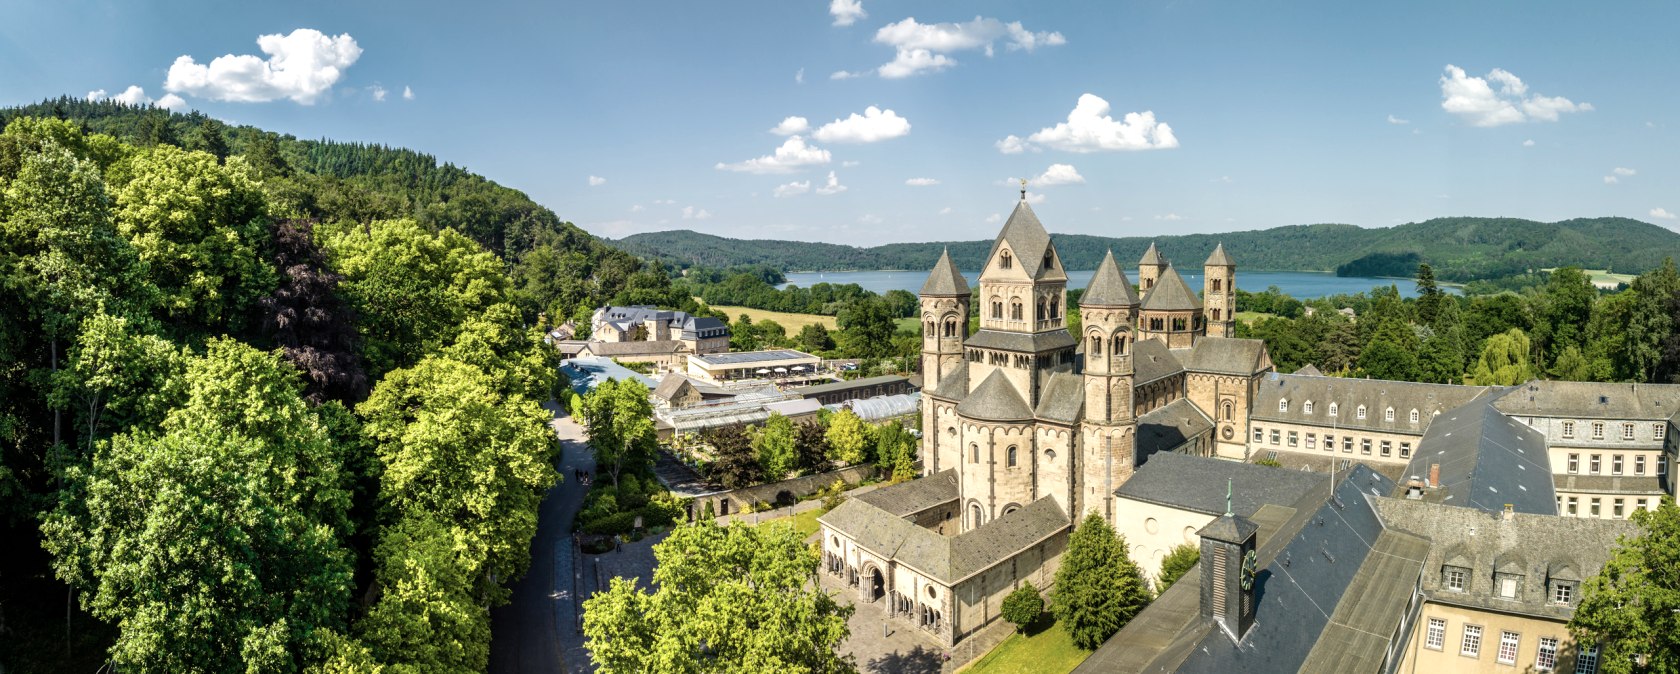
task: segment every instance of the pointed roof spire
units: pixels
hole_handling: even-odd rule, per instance
[[[1026,201],[1026,196],[1028,180],[1029,179],[1023,178],[1020,181],[1021,188],[1020,191],[1022,201]]]
[[[957,269],[949,257],[948,246],[936,264],[931,271],[919,294],[923,296],[967,296],[971,293],[965,278]]]
[[[1235,266],[1233,262],[1226,253],[1221,241],[1204,264],[1204,266],[1213,266],[1230,267]]]
[[[1098,267],[1085,291],[1080,298],[1080,305],[1092,307],[1113,307],[1134,306],[1140,303],[1135,291],[1116,262],[1111,249]]]
[[[1156,245],[1152,242],[1140,261],[1140,265],[1147,266],[1159,266],[1165,264],[1165,261],[1157,249]]]
[[[987,259],[991,259],[1005,242],[1008,243],[1018,263],[1028,276],[1035,279],[1039,278],[1043,267],[1043,260],[1051,245],[1050,236],[1038,219],[1025,199],[1019,201],[997,237]]]
[[[1196,294],[1188,285],[1172,264],[1169,262],[1165,271],[1143,299],[1142,306],[1144,310],[1175,311],[1201,310],[1202,303]]]

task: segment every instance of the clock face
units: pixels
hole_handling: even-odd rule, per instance
[[[1243,590],[1247,591],[1252,590],[1257,570],[1257,552],[1251,549],[1243,558],[1241,570],[1241,585]]]

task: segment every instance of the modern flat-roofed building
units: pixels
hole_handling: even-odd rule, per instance
[[[716,384],[748,380],[771,380],[797,382],[814,381],[825,379],[817,374],[821,361],[821,357],[790,349],[777,349],[762,351],[718,353],[712,354],[692,354],[687,357],[687,375],[692,378]]]

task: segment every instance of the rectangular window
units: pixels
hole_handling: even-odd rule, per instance
[[[1589,467],[1589,472],[1592,474],[1597,474],[1601,473],[1602,467],[1602,456],[1598,454],[1594,454],[1590,456]]]
[[[1288,412],[1288,403],[1286,399],[1284,399],[1279,401],[1278,408],[1278,412]]]
[[[1643,498],[1639,498],[1636,502],[1636,508],[1642,510],[1647,509],[1647,499]]]
[[[1353,450],[1354,439],[1350,436],[1344,436],[1342,450],[1345,453],[1351,453]]]
[[[1427,627],[1425,647],[1435,650],[1442,650],[1444,643],[1444,635],[1446,627],[1446,620],[1438,618],[1429,618]]]
[[[1299,434],[1295,431],[1289,431],[1287,438],[1288,442],[1287,443],[1289,447],[1298,447]]]
[[[1568,497],[1567,515],[1574,516],[1578,515],[1578,498],[1574,496]]]
[[[1553,603],[1564,605],[1568,604],[1572,601],[1574,590],[1574,586],[1571,582],[1554,582],[1552,597]]]
[[[1659,454],[1657,460],[1656,475],[1661,476],[1667,473],[1667,454]]]
[[[1554,637],[1541,637],[1539,643],[1535,666],[1535,670],[1549,672],[1555,669],[1557,662],[1557,655],[1559,640]]]
[[[1314,405],[1313,401],[1309,400],[1304,403],[1303,408],[1304,413],[1308,414],[1312,414],[1314,410]]]
[[[1399,454],[1400,458],[1409,458],[1411,454],[1411,442],[1400,442]]]
[[[1572,421],[1564,421],[1562,424],[1562,437],[1566,439],[1572,439],[1575,434],[1575,423]]]
[[[1475,625],[1465,625],[1462,637],[1461,646],[1461,655],[1472,657],[1479,657],[1479,652],[1481,641],[1482,627]]]
[[[1457,567],[1447,567],[1444,571],[1444,585],[1450,590],[1461,592],[1465,591],[1465,581],[1467,577],[1467,570]]]
[[[1505,574],[1501,574],[1498,579],[1498,591],[1500,598],[1512,599],[1516,598],[1520,580],[1520,576]]]
[[[1601,498],[1595,497],[1590,500],[1590,515],[1596,518],[1601,516]]]
[[[1386,457],[1391,456],[1392,441],[1385,440],[1380,442],[1380,452],[1381,456]]]
[[[1624,516],[1624,498],[1615,498],[1613,501],[1612,510],[1613,518],[1618,519],[1622,519]]]
[[[1665,438],[1666,430],[1666,423],[1658,423],[1653,425],[1653,438],[1657,440],[1661,440]]]
[[[1253,441],[1257,444],[1264,442],[1264,430],[1259,427],[1255,427],[1253,433]]]
[[[1622,423],[1622,440],[1632,440],[1635,438],[1634,425],[1633,423]]]
[[[1326,434],[1324,438],[1323,450],[1329,452],[1333,452],[1336,448],[1336,439],[1334,436]]]
[[[1576,474],[1579,472],[1580,462],[1580,455],[1576,453],[1572,453],[1568,455],[1567,468],[1567,472],[1571,474]]]
[[[1504,664],[1515,664],[1520,645],[1520,636],[1516,633],[1502,630],[1500,643],[1497,655],[1497,662]]]
[[[1604,439],[1604,427],[1606,425],[1602,422],[1592,422],[1592,439],[1596,440],[1600,440]]]
[[[1634,471],[1635,475],[1644,475],[1646,468],[1646,457],[1643,455],[1636,455],[1634,462]]]
[[[1312,449],[1316,449],[1316,435],[1311,433],[1305,434],[1305,448],[1310,450]]]
[[[1361,453],[1365,455],[1370,455],[1372,452],[1372,442],[1369,438],[1361,439]]]
[[[1280,443],[1281,433],[1278,429],[1272,429],[1270,432],[1270,444],[1274,445],[1278,445]]]
[[[1612,475],[1621,475],[1623,471],[1623,455],[1617,454],[1612,456]]]
[[[1576,659],[1575,674],[1596,674],[1599,649],[1597,645],[1580,647]]]

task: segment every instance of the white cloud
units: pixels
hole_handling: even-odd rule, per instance
[[[801,136],[795,135],[790,137],[770,155],[732,164],[720,163],[716,164],[715,169],[761,174],[788,173],[809,166],[831,163],[831,155],[829,151],[807,144]]]
[[[1660,208],[1653,208],[1649,213],[1649,217],[1658,219],[1671,220],[1680,219],[1680,215],[1677,215],[1659,207]]]
[[[587,179],[588,185],[592,187],[603,185],[608,181],[605,178],[593,175],[589,175]]]
[[[150,104],[153,100],[146,95],[142,87],[135,85],[131,85],[122,92],[111,97],[113,101],[131,106],[141,106]]]
[[[861,163],[861,161],[855,160],[846,160],[841,162],[841,166],[845,168],[849,168],[859,166]]]
[[[1389,124],[1404,125],[1410,124],[1410,120],[1399,118],[1391,114],[1386,117]]]
[[[840,184],[837,178],[836,172],[830,171],[827,177],[827,182],[824,186],[816,188],[815,192],[820,195],[831,195],[843,192],[849,189],[845,186]]]
[[[1107,101],[1093,94],[1082,94],[1066,121],[1031,134],[1024,140],[1011,135],[995,144],[1004,154],[1016,154],[1037,144],[1060,150],[1079,153],[1103,151],[1162,149],[1178,147],[1178,142],[1170,126],[1162,122],[1157,122],[1152,111],[1127,113],[1120,122],[1110,116],[1110,106]]]
[[[912,178],[906,180],[905,184],[908,186],[913,186],[918,187],[939,185],[941,181],[933,178]]]
[[[953,212],[953,208],[948,206],[941,209],[938,214],[942,216],[947,215]]]
[[[877,31],[874,42],[895,46],[896,52],[894,60],[878,68],[877,72],[884,78],[903,78],[926,72],[936,72],[958,64],[948,54],[955,51],[982,50],[988,58],[994,54],[994,44],[1001,40],[1009,51],[1021,50],[1029,53],[1042,46],[1056,46],[1065,44],[1067,40],[1058,32],[1035,32],[1025,29],[1020,22],[1005,23],[997,19],[976,16],[972,21],[958,23],[918,23],[914,17],[884,26]]]
[[[1029,180],[1030,184],[1041,187],[1071,184],[1081,184],[1086,182],[1085,178],[1070,164],[1051,164],[1043,174]]]
[[[884,111],[875,106],[868,106],[862,116],[855,113],[844,119],[837,119],[817,129],[812,135],[816,141],[831,143],[868,143],[900,137],[909,134],[911,127],[910,122],[890,109]]]
[[[187,109],[187,103],[183,98],[173,93],[169,93],[157,100],[154,104],[157,107],[177,112]]]
[[[414,100],[415,96],[411,88],[405,85],[402,95],[403,100]]]
[[[1002,215],[998,213],[994,213],[985,218],[984,222],[990,224],[994,224],[998,223],[1002,221]]]
[[[809,128],[808,119],[798,116],[789,116],[776,126],[769,130],[773,134],[786,136],[805,133]]]
[[[376,84],[369,87],[372,97],[375,101],[382,102],[386,99],[387,91],[381,86]]]
[[[831,73],[830,78],[832,80],[839,80],[852,79],[865,77],[869,74],[866,72],[857,72],[842,70]]]
[[[873,214],[866,214],[859,217],[858,222],[862,224],[870,225],[881,224],[884,220],[880,217]]]
[[[103,89],[97,89],[88,92],[86,96],[86,100],[91,101],[98,101],[104,99],[107,95],[107,91]]]
[[[674,205],[675,201],[670,199],[658,199],[653,201],[654,204],[667,205]]]
[[[796,84],[804,84],[804,68],[801,68],[796,72],[795,81]]]
[[[853,25],[858,19],[867,18],[868,14],[863,8],[860,0],[831,0],[829,11],[834,18],[833,25],[842,27]]]
[[[1612,173],[1619,176],[1632,176],[1637,174],[1637,170],[1633,169],[1621,167],[1617,167],[1613,169]]]
[[[1606,184],[1615,184],[1619,182],[1619,179],[1615,176],[1610,176],[1608,175],[1603,177],[1603,182]]]
[[[215,58],[208,65],[198,64],[189,54],[178,57],[168,71],[165,87],[169,92],[237,102],[267,102],[285,98],[304,105],[313,104],[330,91],[346,69],[356,62],[363,52],[350,35],[328,36],[315,29],[300,28],[287,35],[272,34],[260,36],[256,42],[267,58],[250,55],[226,55]],[[405,98],[411,97],[405,87]]]
[[[1593,111],[1589,103],[1575,103],[1564,97],[1549,97],[1529,92],[1527,85],[1510,72],[1495,67],[1485,78],[1468,76],[1463,69],[1449,64],[1440,80],[1443,98],[1442,108],[1468,121],[1471,125],[1479,127],[1492,127],[1528,121],[1557,121],[1561,112]]]
[[[781,198],[803,194],[809,192],[811,188],[811,182],[807,180],[802,182],[792,182],[776,187],[773,192],[773,196],[777,198]]]
[[[1528,139],[1522,142],[1523,147],[1532,147],[1535,145],[1535,141],[1531,139]]]
[[[706,220],[712,217],[710,213],[704,209],[698,209],[693,206],[685,206],[682,210],[681,215],[682,219],[687,220],[691,219],[696,220]]]
[[[1047,198],[1043,193],[1027,192],[1025,196],[1026,203],[1033,205],[1042,204]]]
[[[1154,216],[1154,220],[1167,221],[1178,221],[1183,220],[1183,217],[1175,213],[1169,213],[1164,215],[1158,215]]]
[[[645,211],[645,207],[639,204],[634,204],[629,210],[634,213]]]

